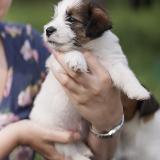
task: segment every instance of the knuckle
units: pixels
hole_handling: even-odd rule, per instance
[[[78,101],[78,104],[81,105],[86,105],[87,101],[87,99],[82,99]]]
[[[100,84],[101,88],[103,88],[107,86],[111,86],[112,88],[113,83],[111,77],[108,75],[109,76],[105,75],[102,77],[101,78],[101,86]]]
[[[78,78],[78,74],[77,73],[73,71],[72,73],[72,77],[75,79]]]
[[[99,88],[95,88],[93,92],[94,95],[97,96],[101,94],[101,90],[102,90],[100,86]]]
[[[77,105],[82,105],[83,103],[83,101],[79,98],[77,98],[76,101]]]
[[[77,105],[80,105],[81,101],[81,97],[80,99],[79,96],[75,96],[74,98]]]
[[[62,84],[62,85],[66,87],[67,85],[68,87],[69,79],[67,76],[63,79]]]
[[[89,102],[90,98],[89,96],[85,96],[84,100],[83,101],[84,104],[87,104]]]

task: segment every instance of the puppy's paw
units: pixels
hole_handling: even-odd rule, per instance
[[[141,87],[136,88],[132,88],[132,92],[131,90],[129,91],[128,89],[127,93],[127,96],[131,99],[141,100],[145,100],[150,98],[150,94],[145,88],[141,86]]]
[[[88,69],[87,64],[84,57],[81,52],[77,51],[72,51],[67,53],[66,52],[64,59],[65,63],[67,64],[70,69],[76,72],[88,72]]]

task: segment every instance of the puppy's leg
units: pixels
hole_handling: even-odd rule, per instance
[[[142,86],[134,74],[127,65],[120,63],[116,64],[115,64],[109,67],[109,70],[108,70],[115,86],[122,90],[129,98],[134,99],[140,100],[147,99],[150,97],[150,93]]]
[[[76,72],[87,72],[87,70],[88,70],[86,61],[82,53],[78,51],[71,51],[66,53],[65,52],[64,60],[66,64],[67,64],[69,68]]]

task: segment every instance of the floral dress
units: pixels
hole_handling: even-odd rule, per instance
[[[39,89],[41,82],[44,78],[45,74],[45,62],[49,54],[48,50],[46,49],[42,39],[41,35],[34,30],[32,28],[30,25],[16,25],[12,24],[0,23],[0,37],[4,46],[5,53],[8,67],[8,74],[6,83],[5,88],[2,99],[0,102],[0,129],[7,125],[11,123],[19,120],[28,118],[28,116],[32,108],[32,104],[35,97]],[[31,149],[27,147],[20,147],[14,151],[9,156],[4,159],[6,160],[29,160],[33,159],[34,155]]]

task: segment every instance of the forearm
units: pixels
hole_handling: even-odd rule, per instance
[[[14,127],[14,123],[13,125],[8,126],[0,131],[0,159],[4,158],[4,157],[10,153],[18,144],[15,131]]]
[[[116,150],[119,138],[119,134],[118,134],[111,138],[106,139],[102,139],[98,138],[94,135],[91,133],[90,132],[88,140],[88,144],[92,150],[95,156],[95,160],[111,160]]]
[[[117,130],[116,134],[113,134],[113,136],[106,138],[108,137],[100,138],[102,137],[97,137],[95,133],[104,133],[101,131],[104,131],[104,128],[108,128],[105,130],[110,131],[111,128],[112,130],[114,125],[115,127],[115,124],[119,124],[116,122],[120,122],[120,119],[122,120],[121,121],[122,122],[118,125],[122,127],[124,122],[124,118],[123,121],[121,117],[122,117],[123,113],[124,112],[120,109],[118,112],[114,112],[114,114],[112,114],[112,117],[108,118],[109,119],[105,121],[104,125],[98,125],[95,127],[93,127],[95,132],[90,131],[88,141],[88,143],[93,152],[95,156],[95,159],[93,160],[112,160],[113,156],[116,151],[120,135],[121,128],[118,130]],[[120,105],[118,106],[121,106],[121,102]],[[108,115],[107,117],[109,117]],[[107,127],[104,127],[105,126]]]

